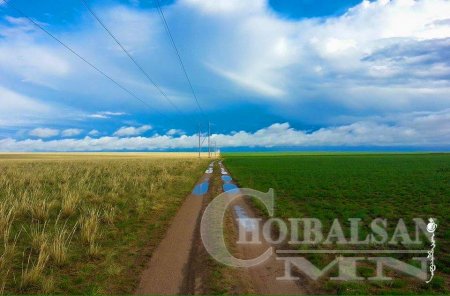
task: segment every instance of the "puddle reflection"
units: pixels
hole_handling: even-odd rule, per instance
[[[209,181],[207,180],[195,186],[195,187],[192,192],[192,194],[197,195],[203,195],[207,193],[209,186]]]

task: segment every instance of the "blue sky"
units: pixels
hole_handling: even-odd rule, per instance
[[[200,114],[153,1],[126,1],[87,0],[90,6],[158,85],[178,107],[178,112],[163,98],[99,25],[79,0],[55,1],[8,0],[80,54],[154,108],[149,108],[100,75],[8,6],[0,5],[0,151],[138,150],[190,149],[196,146],[195,132],[199,121],[204,131],[209,118],[212,123],[213,138],[223,149],[280,149],[341,147],[345,150],[372,147],[376,149],[402,149],[450,150],[450,2],[445,0],[312,1],[250,0],[191,0],[161,1],[166,18],[204,113]]]

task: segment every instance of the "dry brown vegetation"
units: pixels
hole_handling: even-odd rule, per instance
[[[140,270],[136,261],[140,260],[148,246],[155,246],[185,196],[189,192],[208,163],[207,159],[199,160],[190,155],[173,157],[138,154],[88,154],[7,154],[0,157],[0,293],[131,293]]]

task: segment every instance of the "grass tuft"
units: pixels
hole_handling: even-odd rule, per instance
[[[68,255],[68,249],[72,239],[77,227],[76,223],[70,231],[66,223],[61,226],[58,225],[58,218],[55,224],[55,229],[52,240],[50,246],[50,254],[53,261],[56,265],[61,266],[67,263]]]
[[[99,210],[95,209],[91,209],[82,216],[80,217],[81,233],[81,237],[84,242],[88,245],[88,255],[95,256],[99,254],[99,247],[97,241],[99,234],[100,214]]]
[[[74,215],[77,209],[77,205],[79,204],[80,199],[78,195],[76,193],[72,192],[68,192],[68,193],[64,195],[62,200],[61,207],[61,213],[63,217],[68,217]]]
[[[22,268],[21,284],[22,290],[30,287],[39,285],[42,279],[44,271],[50,256],[47,243],[43,243],[40,248],[37,260],[34,262],[32,262],[31,257],[31,251],[28,257],[27,264],[26,266]]]

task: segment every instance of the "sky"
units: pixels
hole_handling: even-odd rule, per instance
[[[198,144],[198,128],[205,134],[210,121],[212,140],[223,150],[319,149],[354,150],[415,150],[450,151],[450,0],[386,0],[368,1],[346,0],[179,0],[161,1],[162,9],[199,104],[195,100],[154,1],[132,0],[85,0],[90,7],[159,88],[155,87],[91,15],[81,0],[54,1],[8,0],[9,6],[0,0],[0,151],[102,151],[193,150]],[[120,86],[103,76],[11,7],[16,7],[94,66],[116,81]]]

